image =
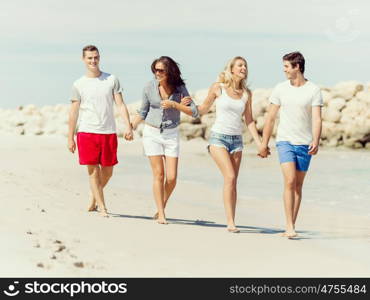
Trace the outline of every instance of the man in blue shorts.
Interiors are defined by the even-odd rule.
[[[302,54],[298,52],[293,52],[283,56],[284,71],[288,80],[278,84],[273,90],[270,99],[269,111],[264,125],[262,142],[261,155],[266,155],[268,147],[268,143],[272,133],[277,113],[280,108],[280,119],[277,132],[276,144],[284,180],[284,202],[286,218],[286,230],[283,235],[289,238],[297,236],[295,229],[295,225],[302,197],[302,188],[305,176],[308,170],[312,155],[317,154],[320,140],[322,124],[321,113],[321,109],[323,102],[320,88],[316,85],[304,77],[305,64],[305,60]]]

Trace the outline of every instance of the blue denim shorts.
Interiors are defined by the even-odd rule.
[[[297,171],[301,171],[305,172],[308,170],[310,162],[312,155],[308,154],[308,150],[309,146],[307,145],[293,145],[289,142],[285,141],[280,141],[276,143],[276,145],[279,157],[280,163],[291,162],[295,162]]]
[[[235,152],[242,151],[243,149],[243,142],[242,135],[230,135],[222,134],[211,131],[209,139],[208,152],[209,150],[209,146],[214,145],[214,146],[223,147],[231,154]]]

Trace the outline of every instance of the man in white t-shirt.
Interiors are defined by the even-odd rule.
[[[90,45],[83,48],[83,55],[82,59],[86,66],[87,71],[86,74],[74,82],[72,89],[71,106],[69,117],[68,148],[74,154],[76,147],[74,137],[77,126],[77,142],[80,165],[87,165],[91,191],[91,203],[88,211],[94,211],[98,208],[101,214],[106,217],[108,216],[104,198],[103,189],[113,174],[113,166],[118,163],[117,158],[117,149],[118,145],[113,106],[115,102],[118,109],[125,123],[126,129],[124,133],[125,140],[133,140],[133,135],[127,108],[123,100],[122,93],[122,89],[119,80],[113,75],[101,71],[99,67],[100,55],[96,46]]]
[[[266,155],[268,147],[268,143],[272,133],[277,113],[280,108],[280,119],[277,132],[276,144],[284,180],[284,200],[286,219],[286,230],[283,235],[289,238],[297,236],[295,229],[295,225],[302,197],[302,188],[305,176],[309,167],[311,156],[317,154],[320,140],[322,124],[321,113],[321,108],[323,104],[321,92],[319,87],[304,77],[305,64],[305,60],[302,54],[298,52],[293,52],[283,56],[284,71],[288,80],[276,85],[270,97],[271,102],[263,131],[263,135],[261,155]]]

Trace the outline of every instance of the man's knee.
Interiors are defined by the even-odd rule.
[[[303,182],[296,182],[295,187],[295,191],[297,194],[301,194],[302,192]]]
[[[99,175],[99,170],[100,172],[99,168],[100,169],[98,165],[88,165],[87,167],[88,173],[90,177],[98,177]]]
[[[286,188],[290,189],[291,190],[296,190],[296,182],[297,182],[295,177],[290,177],[286,178],[284,183]]]
[[[102,175],[106,178],[108,179],[112,177],[113,173],[113,167],[102,167]]]

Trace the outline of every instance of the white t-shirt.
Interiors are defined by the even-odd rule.
[[[290,80],[287,81],[280,83],[274,88],[270,97],[270,102],[280,106],[280,121],[278,127],[276,141],[287,141],[295,145],[309,145],[312,141],[312,106],[323,106],[323,101],[321,91],[319,87],[310,81],[306,81],[304,85],[297,87],[291,85]]]
[[[122,91],[119,81],[114,75],[102,72],[100,76],[92,78],[84,76],[74,82],[72,89],[72,101],[80,101],[79,120],[77,127],[77,132],[82,132],[106,134],[116,133],[116,126],[114,116],[114,109],[113,111],[114,100],[113,95],[121,93]]]

